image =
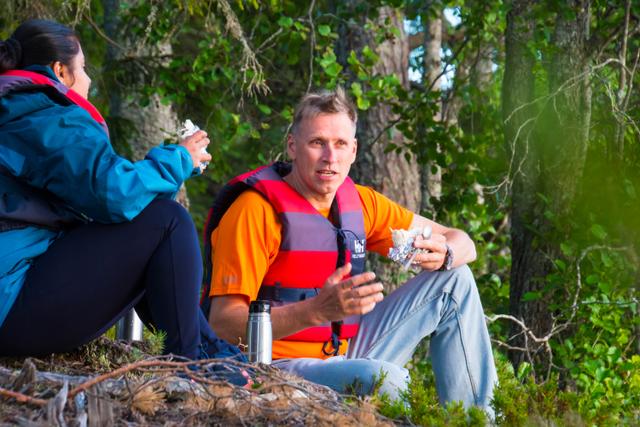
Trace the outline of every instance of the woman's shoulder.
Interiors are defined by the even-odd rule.
[[[62,102],[54,96],[52,96],[45,91],[36,90],[32,91],[16,92],[8,94],[0,98],[0,126],[13,121],[24,120],[36,120],[47,121],[51,119],[62,115],[67,116],[72,120],[84,121],[91,118],[88,114],[77,105]]]
[[[36,134],[55,133],[59,142],[64,141],[60,136],[70,132],[77,133],[80,128],[84,132],[95,133],[98,137],[103,131],[99,124],[82,108],[74,104],[64,104],[42,91],[34,91],[30,92],[16,92],[0,98],[0,132],[8,133],[19,129],[23,132],[35,132]]]
[[[24,91],[22,92],[12,92],[0,98],[0,124],[9,122],[39,111],[55,109],[58,104],[43,91]]]

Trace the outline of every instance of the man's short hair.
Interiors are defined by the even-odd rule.
[[[355,126],[357,122],[357,112],[355,106],[348,97],[342,87],[338,86],[334,91],[325,90],[304,95],[297,105],[295,111],[291,129],[291,133],[295,133],[304,119],[316,117],[321,114],[328,114],[343,113],[347,114]]]

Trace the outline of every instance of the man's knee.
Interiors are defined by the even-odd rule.
[[[353,371],[354,375],[353,382],[353,391],[360,395],[365,394],[371,394],[375,392],[387,394],[393,399],[397,399],[402,391],[406,390],[408,382],[408,372],[406,369],[389,362],[367,359],[361,359]]]
[[[467,265],[463,265],[458,267],[447,272],[450,276],[450,280],[454,281],[454,284],[452,292],[454,295],[463,296],[467,295],[471,293],[476,293],[476,286],[475,279],[471,270]]]

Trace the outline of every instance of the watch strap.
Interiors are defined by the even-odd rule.
[[[446,248],[446,251],[444,260],[442,266],[437,270],[440,271],[447,271],[451,270],[453,262],[453,251],[449,245],[445,244]]]

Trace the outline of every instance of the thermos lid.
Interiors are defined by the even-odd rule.
[[[266,313],[270,313],[271,305],[270,307],[270,302],[265,300],[255,300],[250,303],[249,312],[250,313],[260,313],[264,312]]]

